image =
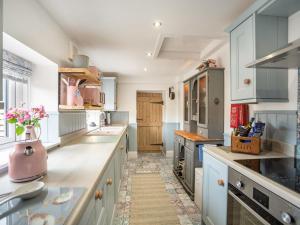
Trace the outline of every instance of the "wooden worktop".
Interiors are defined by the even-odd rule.
[[[187,132],[183,130],[175,130],[175,134],[183,137],[189,140],[196,142],[201,142],[201,141],[205,142],[222,141],[224,140],[222,139],[210,139],[200,135],[193,133]]]

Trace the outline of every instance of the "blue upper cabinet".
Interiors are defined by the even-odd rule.
[[[232,31],[230,36],[230,40],[231,52],[230,50],[231,58],[231,96],[232,100],[252,99],[256,97],[255,88],[256,84],[255,83],[255,72],[253,68],[246,68],[244,65],[254,60],[254,34],[253,27],[254,21],[253,17],[250,17],[240,25],[236,29]]]
[[[115,77],[103,77],[102,80],[103,84],[102,85],[102,90],[105,94],[105,99],[104,110],[107,111],[116,111],[117,109],[117,78]]]
[[[264,69],[246,68],[246,65],[288,44],[288,17],[278,16],[275,13],[274,4],[280,5],[279,0],[265,1],[261,0],[256,2],[233,23],[227,30],[230,34],[231,77],[231,99],[233,103],[247,103],[270,102],[281,102],[288,101],[288,69]],[[290,4],[295,0],[289,0]],[[272,9],[273,14],[271,14],[270,6]]]

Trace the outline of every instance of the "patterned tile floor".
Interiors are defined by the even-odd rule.
[[[170,199],[173,204],[176,208],[178,217],[181,225],[201,225],[201,216],[198,208],[185,192],[182,186],[174,175],[172,171],[172,159],[158,154],[146,153],[148,154],[140,154],[137,159],[132,160],[128,160],[125,166],[124,176],[122,179],[121,186],[119,194],[119,201],[117,205],[116,217],[114,223],[116,225],[130,225],[129,216],[130,212],[131,184],[131,175],[138,173],[160,173],[161,177],[165,182],[166,191],[170,194]]]

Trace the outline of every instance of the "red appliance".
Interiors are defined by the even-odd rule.
[[[249,108],[248,104],[231,104],[231,109],[230,126],[232,128],[238,128],[240,124],[241,125],[245,125],[244,126],[248,124],[249,122]]]

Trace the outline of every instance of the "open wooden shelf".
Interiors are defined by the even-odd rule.
[[[87,105],[83,106],[73,106],[63,105],[59,105],[59,110],[102,110],[104,106],[103,103],[102,105],[96,106],[91,106]]]
[[[84,83],[87,85],[92,85],[97,86],[101,85],[100,76],[100,72],[89,68],[59,68],[58,72],[68,77],[78,79],[84,79],[88,80]]]

